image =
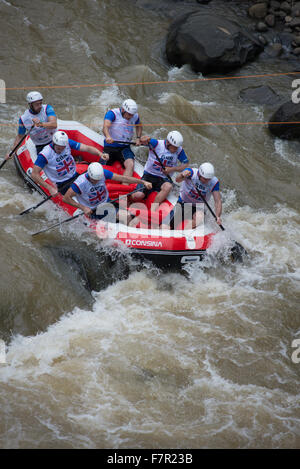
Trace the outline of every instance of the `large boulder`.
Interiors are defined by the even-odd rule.
[[[194,71],[205,74],[212,73],[225,73],[235,69],[254,59],[263,49],[261,43],[255,38],[244,28],[230,20],[225,19],[214,14],[204,13],[200,10],[186,13],[172,23],[169,29],[166,46],[166,52],[168,60],[171,64],[178,66],[185,64],[190,64]]]
[[[269,129],[272,134],[280,138],[285,139],[296,139],[300,138],[300,104],[295,104],[291,101],[289,101],[280,106],[278,110],[271,116],[269,123]],[[291,122],[298,122],[295,124],[289,123]]]
[[[245,102],[250,103],[276,107],[274,106],[278,105],[283,102],[282,98],[270,87],[266,85],[259,86],[249,87],[248,88],[241,90],[239,94],[241,99]]]

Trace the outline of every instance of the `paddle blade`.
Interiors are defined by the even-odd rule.
[[[231,248],[230,255],[232,261],[235,262],[243,262],[244,260],[248,255],[247,251],[245,249],[240,243],[236,242],[235,242],[234,246]]]

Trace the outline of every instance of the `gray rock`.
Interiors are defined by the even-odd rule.
[[[184,64],[190,64],[193,69],[197,72],[208,73],[225,73],[235,69],[254,59],[263,49],[259,41],[250,34],[244,27],[242,28],[236,23],[213,14],[205,13],[197,10],[186,14],[178,18],[171,25],[167,36],[166,49],[167,60],[174,65],[180,66]]]
[[[267,3],[265,2],[260,2],[262,3],[258,3],[251,6],[248,11],[250,17],[258,19],[261,19],[265,17],[267,13]]]
[[[300,55],[300,47],[299,46],[297,47],[293,50],[293,54],[297,56]]]
[[[294,28],[295,27],[299,27],[300,25],[300,18],[294,18],[289,24],[289,26]]]
[[[256,30],[259,32],[266,32],[268,29],[267,25],[263,22],[258,22],[256,25]]]
[[[281,4],[280,2],[275,0],[271,0],[270,3],[270,7],[274,9],[279,9]]]
[[[286,12],[286,13],[290,13],[292,9],[291,5],[286,1],[285,0],[282,4],[281,2],[280,9],[282,10]]]
[[[252,87],[244,89],[240,91],[240,98],[245,102],[271,106],[279,105],[282,101],[282,98],[276,93],[274,91],[271,87],[264,85],[262,86]]]
[[[295,104],[291,101],[289,101],[280,106],[279,109],[271,116],[268,127],[271,133],[276,136],[283,139],[299,139],[300,135],[300,124],[289,124],[289,122],[300,122],[300,104]],[[276,124],[271,124],[274,122]]]

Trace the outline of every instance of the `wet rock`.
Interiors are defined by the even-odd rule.
[[[300,18],[294,18],[289,24],[289,26],[293,28],[298,27],[300,26]]]
[[[279,1],[273,0],[271,0],[270,3],[270,7],[275,9],[279,9],[281,5]]]
[[[263,85],[263,86],[252,87],[241,90],[240,94],[240,98],[245,102],[258,104],[272,106],[279,105],[282,101],[282,99],[271,87]]]
[[[268,29],[267,25],[263,22],[258,22],[256,26],[256,30],[259,32],[266,32]]]
[[[166,49],[167,58],[170,63],[179,66],[189,63],[195,72],[209,73],[225,73],[235,69],[254,59],[263,49],[262,45],[243,26],[242,30],[238,24],[214,14],[204,13],[201,11],[194,11],[180,17],[170,26],[167,38]]]
[[[294,45],[299,45],[300,47],[300,36],[296,35],[293,36],[293,42],[296,44]]]
[[[296,12],[300,12],[300,2],[295,2],[297,3],[293,3],[291,12],[293,13],[291,14],[295,16]]]
[[[248,11],[250,17],[258,19],[261,19],[265,17],[267,13],[268,9],[267,8],[267,3],[265,2],[260,2],[262,3],[258,3],[251,6]]]
[[[290,13],[292,9],[291,5],[286,1],[282,3],[281,2],[280,9],[282,10],[286,12],[286,13]]]
[[[300,136],[300,125],[289,123],[292,122],[300,122],[300,104],[295,104],[291,101],[289,101],[280,106],[278,110],[271,116],[268,127],[271,133],[276,136],[283,139],[298,139]],[[271,124],[275,122],[277,124]]]
[[[267,49],[265,49],[265,50],[269,56],[273,57],[277,57],[281,55],[282,51],[282,45],[279,43],[276,43],[269,45]]]
[[[263,46],[267,45],[268,41],[267,40],[263,35],[259,35],[258,38],[260,42]]]
[[[296,47],[293,51],[293,54],[297,56],[300,55],[300,47]]]

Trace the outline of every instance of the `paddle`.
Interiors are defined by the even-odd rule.
[[[32,125],[32,127],[27,131],[29,132],[25,133],[21,140],[19,142],[9,154],[9,157],[11,157],[20,146],[21,144],[24,140],[29,134],[32,129],[33,129],[34,125]],[[8,160],[9,159],[5,159],[1,164],[0,166],[0,170],[5,165]]]
[[[245,249],[242,245],[235,241],[235,245],[232,247],[231,252],[232,257],[234,261],[239,260],[237,261],[242,261],[243,256],[249,255]],[[217,222],[217,217],[216,215],[206,200],[205,197],[203,197],[201,193],[193,183],[192,184],[192,185],[197,192],[198,193],[208,209],[215,219]],[[224,225],[220,224],[218,225],[222,231],[225,231]]]
[[[149,142],[149,147],[152,151],[154,154],[156,158],[160,164],[163,170],[165,170],[165,167],[159,157],[151,144]],[[167,174],[164,175],[168,178],[168,179],[173,186],[174,183],[171,177]]]
[[[69,222],[85,214],[84,213],[84,212],[81,213],[76,215],[68,218],[49,227],[38,232],[32,234],[32,236],[35,236],[39,234],[50,230],[65,223]],[[129,193],[119,197],[111,201],[106,202],[102,204],[99,204],[98,207],[101,205],[111,204],[117,201],[122,198],[127,197],[131,195],[136,192],[140,191],[140,189],[135,189],[135,190]]]
[[[20,215],[20,216],[28,213],[36,209],[42,205],[53,197],[54,196],[50,194],[49,196],[48,196],[43,200],[36,205],[29,208],[25,210],[18,214]],[[68,181],[67,183],[61,186],[58,191],[59,192],[66,187],[69,183]],[[57,196],[56,194],[55,198]]]

